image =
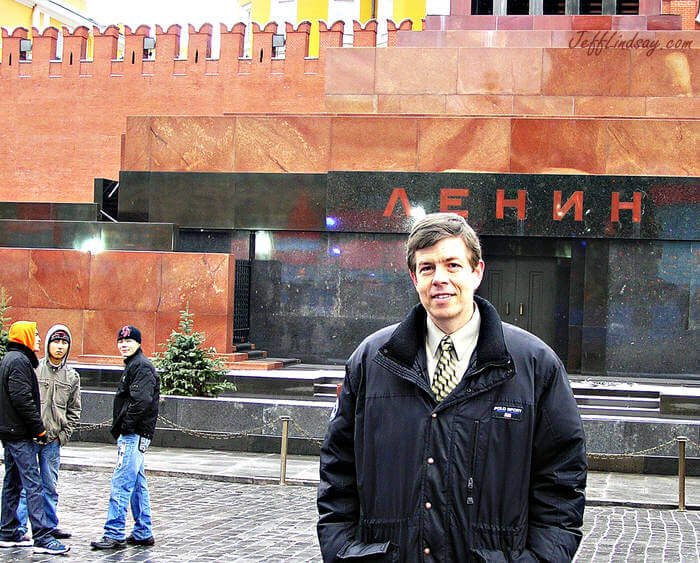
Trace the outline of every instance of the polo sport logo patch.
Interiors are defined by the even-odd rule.
[[[492,417],[500,419],[520,421],[522,417],[522,413],[523,409],[521,407],[507,406],[498,405],[493,407]]]

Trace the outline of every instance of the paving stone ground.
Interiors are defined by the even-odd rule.
[[[89,542],[101,536],[107,508],[110,475],[103,472],[62,470],[58,489],[60,493],[59,512],[61,526],[73,532],[74,537],[67,541],[72,549],[68,557],[33,556],[30,548],[0,549],[0,561],[129,561],[152,562],[185,561],[295,562],[320,561],[315,531],[315,488],[227,483],[187,478],[149,476],[156,545],[151,548],[128,547],[116,552],[97,552],[90,549]],[[700,512],[612,507],[589,507],[586,512],[583,541],[576,562],[700,562]]]

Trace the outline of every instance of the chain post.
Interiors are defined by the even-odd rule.
[[[686,458],[685,454],[687,437],[683,436],[679,436],[675,439],[678,443],[678,505],[680,511],[685,511],[685,488],[686,466]]]
[[[287,416],[281,416],[282,424],[281,451],[280,464],[280,485],[286,485],[286,475],[287,453],[288,446],[289,424],[291,417]]]

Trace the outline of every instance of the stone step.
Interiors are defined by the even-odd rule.
[[[579,413],[583,416],[588,415],[608,416],[620,418],[634,417],[643,418],[658,418],[662,416],[659,408],[646,408],[618,407],[612,406],[608,407],[593,405],[586,405],[578,404]]]
[[[76,357],[70,356],[70,363],[81,364],[98,365],[119,366],[123,365],[123,358],[120,356],[94,355],[80,355]]]
[[[273,359],[252,359],[250,360],[245,360],[231,363],[227,365],[227,368],[234,370],[273,370],[282,368],[284,366],[283,362]]]
[[[633,408],[654,409],[658,409],[660,405],[660,398],[632,397],[619,397],[607,395],[593,396],[580,395],[575,392],[575,398],[578,405]]]

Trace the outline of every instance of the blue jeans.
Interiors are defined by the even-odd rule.
[[[39,462],[39,471],[43,490],[44,508],[47,524],[52,528],[58,527],[57,507],[58,497],[57,488],[58,476],[60,464],[60,445],[58,441],[53,441],[43,446],[35,442],[34,446]],[[19,504],[17,510],[17,517],[20,523],[20,528],[24,534],[27,532],[27,514],[26,491],[23,489],[21,493]]]
[[[151,441],[136,434],[120,435],[117,441],[118,451],[118,457],[111,483],[111,493],[109,503],[107,520],[104,526],[104,536],[119,540],[125,540],[126,515],[130,504],[134,523],[133,535],[135,539],[145,539],[152,536],[150,501],[144,469],[144,454]]]
[[[50,533],[53,529],[46,520],[40,475],[34,444],[31,440],[13,441],[7,441],[3,440],[5,472],[2,492],[0,534],[1,539],[12,541],[21,537],[20,523],[17,517],[17,509],[22,488],[26,489],[29,518],[32,526],[34,545],[42,545],[51,539]]]

